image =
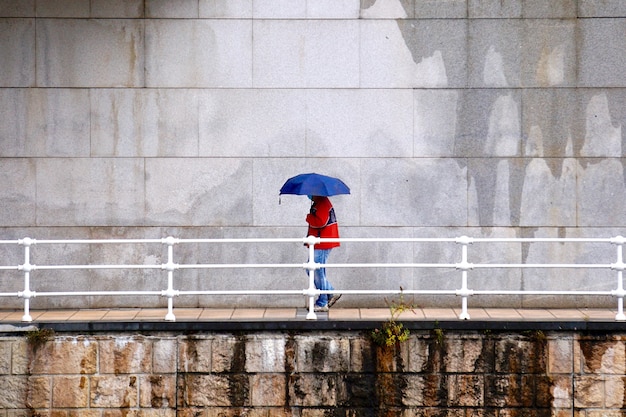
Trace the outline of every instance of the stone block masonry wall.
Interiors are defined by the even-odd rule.
[[[599,237],[626,235],[626,70],[626,1],[615,0],[0,0],[0,239],[37,238],[286,237],[303,237],[308,200],[287,195],[278,206],[278,191],[286,179],[302,172],[316,171],[343,178],[353,193],[333,199],[343,237]],[[501,270],[472,276],[471,287],[491,290],[495,282],[506,290],[613,289],[613,274],[525,270]],[[440,282],[458,278],[446,272],[359,270],[345,269],[332,273],[335,288],[441,289]],[[151,277],[77,272],[32,275],[32,291],[150,289]],[[445,248],[344,245],[333,252],[330,262],[460,262]],[[267,270],[248,275],[227,271],[217,276],[192,271],[177,280],[177,288],[282,289],[304,274]],[[594,247],[549,251],[542,246],[516,244],[492,253],[475,255],[496,262],[581,262],[599,257]],[[300,246],[260,252],[241,247],[223,251],[189,249],[177,255],[188,260],[230,263],[233,253],[252,262],[305,262],[307,255]],[[69,248],[49,254],[38,248],[32,263],[80,264],[105,258],[137,264],[161,260],[125,249],[92,252],[88,259]],[[33,308],[136,306],[136,299],[84,297],[73,299],[34,299]],[[545,297],[480,297],[476,302],[482,306],[546,306]],[[0,272],[0,292],[21,291],[14,272]],[[560,307],[609,305],[614,300],[562,299]],[[0,246],[0,260],[16,266],[23,261],[19,254]],[[269,300],[240,296],[235,303],[249,307],[266,306]],[[271,307],[300,306],[300,300],[273,298]],[[162,307],[167,301],[158,297],[140,300],[144,307]],[[208,304],[201,296],[180,300],[191,308]],[[420,303],[455,305],[449,298],[432,297]],[[341,301],[358,305],[384,302],[355,297]],[[229,307],[234,299],[210,299],[210,303]],[[9,308],[20,308],[18,297],[6,301]]]
[[[0,417],[111,417],[144,416],[148,417],[279,416],[317,417],[328,416],[571,417],[622,417],[625,405],[626,367],[626,337],[623,333],[585,334],[570,332],[432,331],[413,331],[409,341],[391,349],[375,348],[366,333],[329,331],[213,333],[189,335],[164,334],[54,335],[48,340],[7,334],[0,338]]]

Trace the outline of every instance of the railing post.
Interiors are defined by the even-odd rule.
[[[176,320],[175,316],[173,312],[173,298],[179,293],[173,289],[173,271],[177,268],[173,261],[173,246],[177,243],[177,239],[170,236],[162,240],[167,246],[168,257],[167,262],[164,267],[167,271],[168,280],[167,284],[168,286],[166,291],[162,292],[162,295],[168,297],[168,310],[164,320],[168,321],[174,321]]]
[[[307,244],[309,253],[308,257],[308,261],[305,265],[305,268],[307,271],[309,279],[309,286],[306,292],[309,298],[308,301],[308,312],[305,319],[312,320],[316,320],[317,316],[314,310],[315,303],[316,289],[314,279],[315,281],[315,270],[319,267],[315,262],[315,243],[319,242],[319,238],[312,236],[308,236],[305,240],[305,244]]]
[[[19,241],[20,244],[24,245],[24,264],[19,268],[24,271],[24,292],[18,292],[18,296],[24,297],[24,313],[22,317],[22,321],[27,322],[32,322],[32,317],[30,314],[30,298],[35,296],[35,292],[30,291],[30,271],[34,269],[34,265],[30,265],[30,246],[35,243],[35,240],[27,237]]]
[[[623,283],[623,272],[624,268],[623,257],[623,245],[625,240],[622,236],[618,236],[612,240],[615,245],[616,243],[617,251],[617,262],[612,267],[617,270],[617,290],[613,292],[617,298],[618,302],[618,311],[615,317],[615,320],[620,321],[626,321],[626,316],[623,311],[624,303],[624,297],[625,293]]]
[[[468,312],[468,296],[473,294],[468,288],[467,281],[467,271],[471,268],[471,264],[468,263],[468,245],[472,243],[472,239],[466,236],[462,236],[457,239],[457,243],[462,244],[462,256],[461,263],[457,265],[457,269],[462,269],[462,284],[461,289],[456,293],[462,297],[462,310],[459,319],[464,320],[469,320],[470,316]]]

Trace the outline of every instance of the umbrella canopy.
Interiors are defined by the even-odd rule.
[[[350,194],[350,189],[344,182],[337,178],[314,173],[300,174],[287,180],[280,190],[280,194],[287,194],[325,196],[331,196],[341,194]]]

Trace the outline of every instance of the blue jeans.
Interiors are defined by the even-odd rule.
[[[326,278],[326,268],[321,268],[316,270],[315,269],[314,282],[316,289],[323,290],[334,290],[334,288]],[[325,264],[329,256],[331,249],[314,249],[314,262],[321,264]],[[320,294],[319,298],[316,301],[316,306],[321,307],[326,306],[328,302],[332,296],[331,294]]]

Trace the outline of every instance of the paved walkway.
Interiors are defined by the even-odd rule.
[[[403,321],[450,321],[469,322],[473,321],[512,322],[546,321],[609,322],[626,325],[626,322],[615,322],[616,309],[559,309],[473,308],[468,310],[470,317],[469,321],[459,320],[460,308],[417,308],[410,312],[405,312],[398,318]],[[307,309],[302,308],[174,308],[176,321],[189,322],[217,322],[256,321],[293,321],[306,320]],[[136,309],[79,309],[57,310],[30,310],[34,323],[53,322],[74,322],[165,321],[166,308],[157,309],[140,308]],[[386,308],[342,308],[334,307],[327,313],[317,313],[318,320],[333,321],[383,321],[390,318],[390,311]],[[23,315],[23,310],[0,310],[0,323],[20,323]]]

